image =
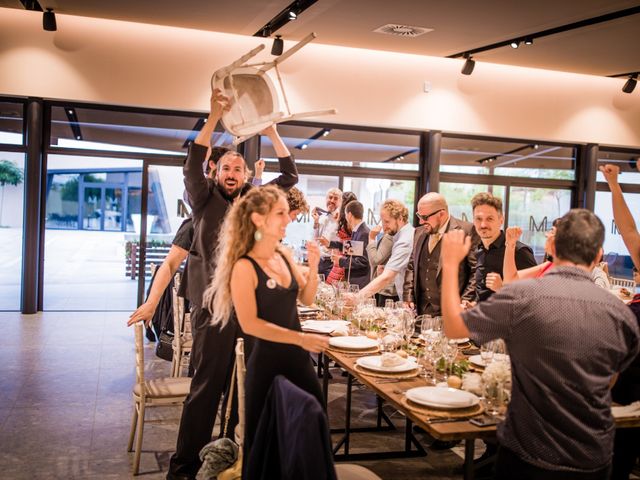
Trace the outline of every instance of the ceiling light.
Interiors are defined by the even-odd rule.
[[[532,45],[533,43],[533,38],[531,37],[526,37],[524,41],[524,44],[527,45]]]
[[[283,51],[283,45],[284,47],[283,41],[281,37],[281,35],[276,35],[276,38],[274,39],[271,51],[271,55],[273,55],[277,56],[282,55]]]
[[[47,11],[43,13],[43,29],[46,31],[56,31],[57,29],[55,14],[51,8],[47,8]]]
[[[304,143],[300,145],[299,148],[303,150],[308,148],[308,144],[306,143]]]
[[[462,68],[461,73],[465,75],[470,75],[473,71],[475,66],[475,62],[470,55],[466,57],[466,60]]]
[[[296,20],[297,18],[297,13],[293,10],[289,10],[288,14],[289,18],[289,20]]]
[[[637,82],[638,73],[634,73],[636,74],[631,75],[624,85],[622,89],[623,92],[629,94],[633,92],[636,86]]]
[[[331,130],[329,129],[325,129],[322,134],[323,138],[324,137],[328,136]]]
[[[511,42],[510,45],[513,49],[515,49],[519,48],[520,44],[520,42],[519,40],[515,40]]]

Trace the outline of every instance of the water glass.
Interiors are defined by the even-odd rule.
[[[318,281],[320,284],[325,283],[325,275],[323,274],[317,274],[318,276]]]
[[[484,364],[488,365],[493,359],[496,347],[495,341],[490,341],[481,345],[480,352],[481,358]]]
[[[457,356],[458,352],[458,346],[455,341],[444,338],[442,342],[442,352],[445,359],[445,382],[453,371],[453,364]]]
[[[506,399],[505,386],[502,381],[497,380],[495,381],[485,382],[483,385],[483,395],[486,413],[493,416],[497,415],[502,413],[504,408]]]

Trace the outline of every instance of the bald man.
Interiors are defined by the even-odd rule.
[[[465,260],[460,264],[459,275],[460,294],[463,301],[471,302],[475,300],[475,273],[476,267],[475,248],[480,240],[472,224],[450,216],[446,199],[440,193],[430,192],[419,200],[416,214],[420,225],[415,232],[412,254],[406,271],[403,292],[403,300],[415,306],[419,315],[427,314],[435,316],[441,315],[440,297],[441,291],[441,276],[440,241],[444,233],[455,230],[462,230],[472,238],[473,245]]]

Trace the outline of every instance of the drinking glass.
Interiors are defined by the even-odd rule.
[[[445,381],[447,381],[453,370],[453,364],[457,356],[458,352],[458,346],[455,341],[444,338],[442,342],[442,352],[445,359]]]
[[[483,396],[485,404],[485,409],[487,414],[494,416],[502,413],[503,408],[505,404],[506,395],[505,394],[505,386],[503,382],[498,380],[485,382],[483,384]]]
[[[318,282],[321,284],[325,282],[325,275],[323,274],[318,274]]]
[[[495,341],[490,341],[481,345],[480,352],[481,358],[486,367],[493,359],[496,347]]]
[[[392,299],[388,299],[386,300],[385,301],[384,308],[387,312],[394,309],[394,302]]]
[[[348,287],[348,292],[352,294],[357,295],[359,292],[359,285],[354,284],[350,284]]]

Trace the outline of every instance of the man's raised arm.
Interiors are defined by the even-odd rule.
[[[274,184],[286,191],[298,183],[298,172],[293,157],[277,131],[275,124],[274,124],[260,132],[261,134],[266,136],[270,139],[278,159],[281,174],[275,179],[267,183],[269,184]]]

